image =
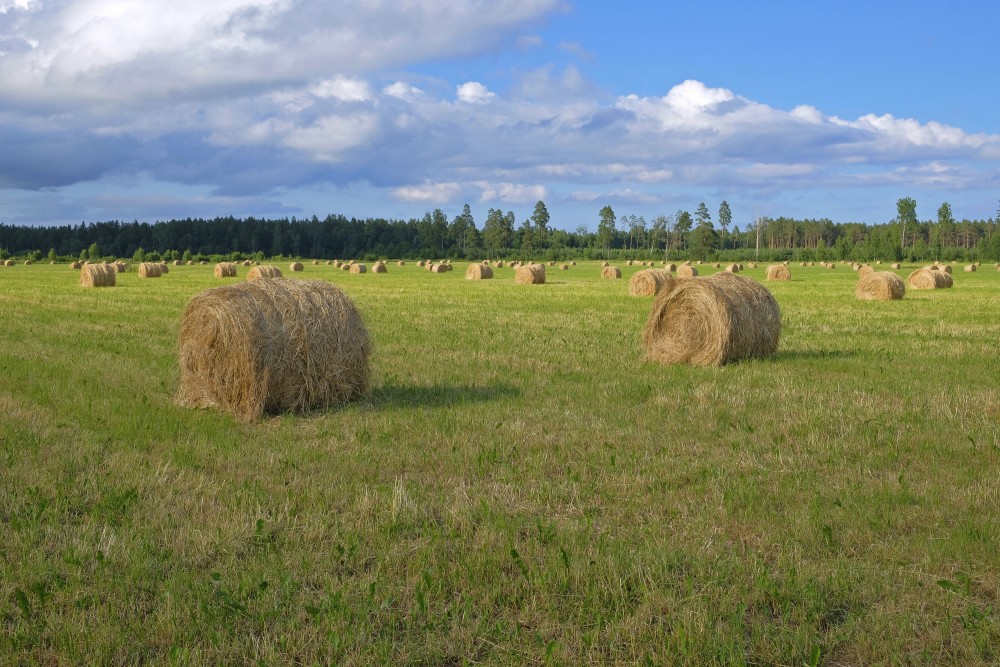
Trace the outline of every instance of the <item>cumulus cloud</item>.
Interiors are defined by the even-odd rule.
[[[488,88],[482,84],[477,82],[467,82],[458,86],[456,91],[457,97],[460,101],[472,104],[485,104],[496,98],[496,94],[488,90]]]

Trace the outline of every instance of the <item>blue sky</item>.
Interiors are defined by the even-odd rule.
[[[512,210],[524,220],[541,198],[558,228],[596,227],[599,209],[610,203],[618,215],[654,217],[729,201],[736,224],[744,228],[755,213],[878,223],[893,219],[899,197],[916,198],[920,218],[929,220],[946,200],[958,218],[993,218],[1000,200],[1000,48],[994,43],[1000,5],[974,2],[647,2],[614,3],[553,0],[339,0],[0,0],[0,222],[29,225],[226,215],[267,217],[324,215],[418,217],[437,207],[454,217],[467,202],[480,226],[489,208]]]

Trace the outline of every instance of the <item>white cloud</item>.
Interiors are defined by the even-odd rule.
[[[393,197],[398,200],[407,202],[444,204],[452,201],[455,196],[461,191],[461,186],[457,183],[426,183],[419,185],[412,185],[395,188],[392,192]]]
[[[486,104],[496,98],[496,94],[488,90],[488,88],[482,84],[477,82],[467,82],[458,86],[456,90],[457,97],[460,101],[472,104]]]
[[[538,184],[498,183],[480,182],[476,184],[482,189],[479,200],[482,204],[497,201],[509,204],[532,204],[546,198],[548,193],[546,187]]]
[[[311,89],[312,94],[321,98],[333,98],[345,102],[363,102],[372,100],[372,94],[369,84],[362,80],[349,78],[341,76],[337,76],[332,79],[323,81],[315,85]]]

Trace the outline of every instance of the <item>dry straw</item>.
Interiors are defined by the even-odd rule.
[[[677,270],[677,266],[673,263],[666,263],[663,268],[669,272],[676,272]]]
[[[974,272],[977,270],[977,266],[974,264],[969,264],[964,267],[964,272]]]
[[[402,260],[401,260],[397,262],[397,266],[401,267],[406,265],[406,262]]]
[[[859,265],[858,272],[859,278],[862,278],[875,272],[875,270],[870,264]]]
[[[15,261],[11,259],[8,259],[4,261],[4,266],[7,267],[11,267],[15,265]]]
[[[165,275],[169,274],[169,265],[165,262],[159,262],[160,269],[161,275]]]
[[[561,270],[565,270],[564,271],[569,269],[569,265],[564,263],[560,267]]]
[[[673,281],[673,277],[670,271],[663,269],[646,269],[636,272],[631,278],[629,282],[629,294],[635,296],[652,296],[658,293]]]
[[[922,268],[916,270],[909,275],[906,282],[910,288],[919,290],[926,289],[936,289],[952,287],[952,279],[950,275],[940,271],[927,268]]]
[[[444,273],[450,271],[451,269],[450,265],[441,263],[430,265],[429,270],[433,273]]]
[[[137,273],[140,278],[160,278],[163,272],[161,263],[151,262],[143,262],[138,265]]]
[[[898,263],[891,263],[890,268],[894,270],[898,270],[901,268],[901,264],[897,262]]]
[[[349,271],[353,274],[363,274],[367,272],[367,266],[362,263],[351,263]]]
[[[96,264],[93,264],[82,267],[79,282],[81,286],[88,287],[111,287],[116,285],[116,280],[117,272],[112,265]]]
[[[516,267],[514,280],[516,284],[544,284],[545,280],[545,269],[544,265],[536,264],[529,264]]]
[[[383,262],[379,261],[374,263],[372,267],[372,273],[387,273],[387,265]]]
[[[777,264],[768,266],[766,272],[766,280],[771,281],[791,281],[791,271],[785,264]]]
[[[269,265],[262,265],[260,266],[254,266],[247,272],[246,277],[247,281],[252,281],[266,279],[282,278],[282,274],[277,267]]]
[[[291,262],[288,269],[292,272],[300,272],[304,271],[304,267],[302,263],[298,262]]]
[[[901,300],[905,294],[905,283],[897,274],[890,272],[879,272],[873,271],[861,277],[856,287],[856,298],[860,300]]]
[[[465,276],[467,280],[474,280],[493,279],[493,272],[491,267],[477,263],[468,265]]]
[[[738,264],[730,264],[725,267],[725,271],[731,273],[736,273],[740,272],[741,268]]]
[[[79,270],[83,266],[80,261],[75,261],[70,264],[70,268],[75,270]]]
[[[693,266],[689,263],[681,264],[677,269],[677,277],[682,278],[689,278],[698,276],[698,270]]]
[[[777,350],[781,326],[781,314],[776,300],[764,286],[751,279],[729,273],[721,272],[712,276],[695,280],[677,280],[657,295],[642,338],[644,347],[649,358],[664,364],[682,363],[699,366],[717,366],[749,358],[763,358],[773,355]]]
[[[340,289],[325,281],[277,279],[240,283],[208,290],[194,296],[187,304],[179,327],[180,403],[188,407],[219,407],[243,422],[257,420],[265,414],[323,408],[363,396],[369,389],[371,342],[360,312]]]
[[[122,273],[126,272],[128,268],[128,264],[124,262],[119,261],[114,263],[110,265],[114,268],[117,273]]]
[[[237,268],[235,263],[229,262],[222,262],[216,264],[214,268],[214,277],[218,278],[237,277]]]
[[[606,266],[602,268],[601,277],[607,279],[618,279],[622,277],[622,274],[620,268],[613,266]]]

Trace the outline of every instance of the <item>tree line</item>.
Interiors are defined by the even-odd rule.
[[[439,208],[413,219],[356,218],[333,214],[323,218],[186,218],[152,223],[112,221],[48,227],[26,227],[0,223],[0,258],[15,256],[50,260],[110,258],[161,259],[272,257],[325,258],[433,258],[474,259],[504,257],[555,259],[574,257],[597,259],[625,258],[807,260],[835,259],[916,261],[935,260],[1000,260],[1000,236],[996,235],[997,217],[985,220],[955,220],[948,202],[941,204],[934,220],[918,220],[915,201],[907,197],[897,201],[897,218],[884,224],[835,223],[829,219],[757,218],[740,226],[734,223],[728,202],[721,202],[715,220],[704,201],[692,213],[682,210],[647,221],[642,215],[616,215],[611,205],[599,209],[595,233],[582,224],[572,231],[552,227],[545,203],[537,202],[531,215],[518,224],[515,212],[491,208],[480,228],[467,205],[451,219]]]

